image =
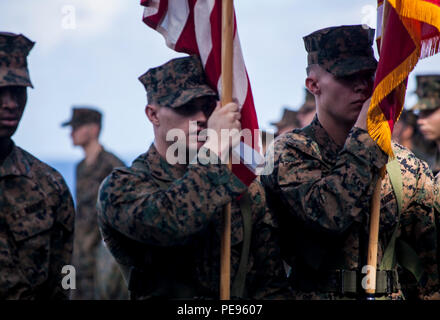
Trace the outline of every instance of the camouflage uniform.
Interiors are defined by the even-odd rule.
[[[63,289],[61,285],[63,276],[61,272],[64,265],[70,265],[73,241],[74,211],[72,197],[63,178],[58,172],[19,147],[13,145],[11,151],[0,165],[0,299],[67,299],[68,291]],[[0,86],[31,86],[25,58],[34,43],[22,35],[0,33]]]
[[[420,75],[416,77],[417,81],[417,86],[416,93],[419,99],[419,101],[411,109],[415,111],[434,110],[440,107],[440,75]],[[414,152],[419,157],[427,162],[434,174],[434,175],[440,172],[440,152],[439,147],[435,142],[433,148],[427,148],[426,146],[430,142],[424,141],[423,145],[417,146]]]
[[[109,299],[128,298],[128,292],[124,285],[122,275],[119,270],[116,263],[103,244],[99,231],[96,212],[96,203],[99,187],[104,178],[109,175],[114,168],[124,166],[124,163],[113,154],[102,149],[93,164],[88,165],[84,159],[76,165],[76,211],[74,245],[73,257],[72,262],[76,269],[77,288],[72,293],[72,299]],[[78,127],[87,123],[96,123],[101,125],[101,113],[93,109],[81,107],[74,107],[71,121],[63,123],[64,126]]]
[[[106,262],[114,265],[114,261],[102,253],[102,246],[101,239],[97,222],[96,207],[99,185],[114,168],[124,166],[123,162],[114,155],[102,149],[94,164],[88,166],[83,159],[77,166],[76,171],[76,201],[77,207],[73,258],[73,262],[77,271],[77,289],[72,296],[76,299],[100,299],[100,296],[95,296],[95,292],[99,293],[103,291],[98,288],[94,288],[96,284],[100,285],[95,278],[101,273],[107,274],[109,269],[98,269],[99,266],[103,266]],[[107,280],[117,282],[114,284],[102,284],[108,288],[114,286],[119,287],[122,276],[116,268],[116,272]],[[113,291],[104,294],[111,299],[119,297],[122,293]],[[101,251],[100,256],[106,260],[98,263],[98,250]],[[103,279],[106,275],[102,274],[99,276]]]
[[[96,249],[96,265],[94,279],[94,298],[98,300],[127,300],[129,297],[128,289],[118,264],[107,248],[103,240],[101,239]]]
[[[189,164],[186,168],[171,165],[159,155],[153,144],[146,153],[138,157],[130,168],[114,170],[101,186],[98,201],[98,219],[105,242],[125,273],[133,299],[143,299],[158,296],[170,298],[218,298],[220,269],[220,240],[222,221],[222,207],[231,202],[231,234],[231,280],[235,279],[237,272],[244,240],[243,221],[240,207],[235,199],[244,193],[248,188],[223,164],[204,163]],[[251,199],[252,233],[249,257],[247,268],[245,297],[257,299],[283,297],[288,292],[277,240],[276,223],[265,205],[265,195],[260,183],[254,182],[248,189]],[[200,60],[195,57],[173,59],[163,66],[151,70],[140,78],[147,89],[149,103],[156,102],[176,108],[196,97],[216,94],[206,85]]]
[[[352,128],[343,146],[336,145],[315,116],[313,122],[305,128],[288,133],[275,140],[272,152],[267,152],[268,162],[274,161],[274,172],[270,175],[261,177],[267,193],[268,205],[276,213],[280,223],[282,236],[281,250],[283,257],[293,267],[290,278],[296,299],[340,299],[362,297],[363,291],[360,282],[362,278],[361,269],[366,263],[368,242],[370,201],[380,168],[386,164],[387,157],[370,137],[366,131],[357,127]],[[438,289],[438,273],[435,259],[436,249],[436,237],[433,213],[433,177],[427,165],[401,146],[394,144],[394,150],[401,167],[404,195],[403,211],[399,219],[397,213],[397,203],[388,175],[384,178],[381,195],[381,212],[378,255],[379,264],[397,224],[399,222],[399,236],[404,239],[415,249],[424,267],[424,273],[419,287],[421,295],[428,295]],[[347,58],[365,53],[363,45],[371,48],[370,62],[354,66],[358,59],[350,59],[347,68],[349,73],[375,67],[371,46],[373,32],[355,26],[325,29],[305,38],[306,47],[309,52],[336,43],[343,52],[354,45],[349,42],[360,38],[364,44],[356,48],[357,52],[340,54]],[[344,274],[356,272],[356,293],[350,294],[342,291]],[[312,60],[330,71],[335,64]],[[344,64],[342,60],[337,66],[339,76],[343,74]],[[389,291],[396,292],[398,288],[397,284]],[[368,56],[355,58],[367,60]],[[396,278],[396,271],[389,275]],[[333,54],[337,54],[337,48],[333,48]]]

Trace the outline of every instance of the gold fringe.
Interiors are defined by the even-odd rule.
[[[369,134],[373,138],[383,151],[393,158],[394,156],[391,145],[391,131],[388,122],[379,105],[381,101],[400,85],[401,85],[416,65],[419,59],[427,57],[439,52],[440,46],[440,36],[425,40],[421,40],[421,28],[419,22],[423,22],[432,25],[440,32],[440,6],[421,0],[387,0],[393,7],[401,18],[402,22],[410,35],[416,47],[409,57],[382,80],[374,90],[368,113],[367,126]],[[400,102],[404,104],[404,96]]]
[[[422,59],[433,55],[439,52],[440,46],[440,35],[435,37],[425,40],[422,41],[421,51],[421,55],[420,58]]]
[[[371,137],[376,141],[380,148],[393,159],[394,155],[391,146],[391,130],[389,126],[388,121],[385,117],[379,105],[381,101],[403,82],[414,68],[418,61],[420,54],[420,48],[417,47],[409,57],[382,80],[374,90],[368,113],[367,124],[368,131]]]
[[[368,131],[371,137],[379,146],[390,158],[394,158],[394,155],[391,144],[391,131],[387,120],[381,109],[377,106],[376,108],[370,108],[368,112],[367,125]]]
[[[437,5],[426,1],[420,0],[387,0],[393,7],[399,15],[407,18],[416,20],[432,25],[440,32],[440,7]]]

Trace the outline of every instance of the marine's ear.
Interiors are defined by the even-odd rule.
[[[315,96],[320,94],[320,83],[319,85],[320,67],[317,65],[312,65],[308,67],[307,72],[307,77],[305,80],[305,85],[308,91],[314,95],[316,95]]]
[[[159,107],[156,105],[152,104],[148,104],[145,108],[145,113],[147,117],[152,124],[157,126],[160,125],[158,114]]]

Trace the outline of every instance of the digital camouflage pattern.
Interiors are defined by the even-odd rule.
[[[67,299],[69,291],[62,288],[62,278],[66,275],[61,273],[63,266],[71,264],[71,259],[73,240],[74,216],[74,209],[71,195],[64,180],[58,172],[20,148],[14,145],[12,151],[0,165],[0,299]]]
[[[192,56],[173,59],[161,66],[149,69],[146,73],[139,77],[140,82],[144,85],[147,92],[148,103],[174,108],[181,106],[193,99],[204,96],[217,96],[216,92],[208,86],[202,64],[198,56],[194,55]]]
[[[76,166],[76,204],[77,208],[76,212],[74,244],[73,261],[76,271],[77,289],[72,291],[72,299],[98,299],[101,297],[95,297],[95,285],[97,274],[102,271],[97,269],[97,251],[100,245],[101,241],[97,220],[96,204],[99,186],[105,178],[114,168],[124,166],[123,162],[114,155],[104,150],[102,150],[93,164],[89,165],[83,160]],[[116,272],[113,281],[118,282],[122,281],[122,276]],[[114,294],[117,298],[120,292],[108,292],[107,296],[112,297]],[[110,289],[112,284],[102,284]],[[115,263],[110,259],[106,259],[110,263]],[[117,286],[118,284],[112,285]]]
[[[195,292],[183,296],[188,299],[195,298],[218,299],[219,292],[220,256],[220,240],[222,221],[222,208],[232,200],[231,227],[232,232],[231,247],[231,280],[235,278],[239,263],[243,238],[243,224],[239,206],[236,201],[232,201],[248,189],[224,164],[190,164],[185,168],[170,165],[158,153],[153,144],[148,152],[138,157],[129,169],[116,169],[101,185],[98,204],[98,215],[101,232],[110,251],[123,268],[132,266],[147,273],[148,281],[142,283],[141,293],[131,292],[132,298],[139,299],[151,298],[152,294],[175,299],[175,295],[167,286],[177,282],[195,288]],[[265,205],[265,195],[260,183],[254,182],[249,188],[251,198],[252,224],[252,236],[246,281],[247,297],[256,299],[285,297],[288,292],[286,279],[279,253],[279,246],[274,218]],[[157,180],[170,186],[161,188]]]
[[[97,247],[96,254],[97,254],[96,261],[95,284],[94,283],[95,293],[95,299],[100,300],[128,300],[129,294],[127,286],[117,263],[105,245],[102,239]]]
[[[350,132],[344,146],[338,146],[327,133],[316,116],[310,126],[289,133],[278,138],[271,147],[273,152],[267,152],[268,161],[274,161],[274,171],[270,176],[262,176],[262,182],[266,189],[268,204],[279,220],[282,234],[282,256],[292,267],[292,280],[296,299],[337,299],[350,297],[312,289],[320,287],[320,282],[326,282],[325,275],[334,269],[359,270],[366,264],[369,228],[369,215],[370,201],[380,168],[387,163],[387,157],[374,142],[365,130],[355,127]],[[381,212],[378,255],[378,265],[397,223],[400,223],[399,236],[414,248],[422,262],[425,271],[419,286],[419,296],[427,296],[438,290],[438,275],[436,259],[436,235],[433,212],[433,176],[427,165],[402,146],[394,144],[394,152],[400,164],[402,173],[404,199],[403,212],[398,222],[397,203],[388,175],[384,179],[381,195]]]
[[[428,165],[431,169],[434,175],[435,175],[440,172],[440,151],[437,146],[436,147],[429,150],[422,150],[422,148],[415,148],[414,151],[417,157],[427,162]]]
[[[74,107],[72,113],[72,118],[68,121],[65,122],[61,125],[64,127],[69,125],[73,127],[78,127],[85,124],[91,123],[95,123],[101,126],[102,119],[102,115],[99,111],[92,108],[86,107]]]
[[[417,103],[413,106],[412,110],[420,110],[418,111],[427,110],[432,110],[436,109],[440,107],[440,75],[416,75],[417,82],[417,86],[416,93],[419,99]]]
[[[0,87],[9,86],[26,86],[33,87],[30,78],[29,72],[27,66],[27,56],[34,45],[34,43],[22,34],[16,34],[4,32],[0,32]]]
[[[372,45],[374,38],[374,29],[369,28],[361,25],[348,26],[330,27],[316,31],[303,38],[308,56],[308,65],[318,64],[336,77],[348,76],[361,71],[375,71],[377,66],[377,62],[374,56]]]

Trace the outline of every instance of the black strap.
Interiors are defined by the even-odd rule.
[[[243,242],[240,260],[239,267],[232,286],[231,292],[231,296],[240,298],[244,298],[244,293],[246,278],[248,263],[249,254],[251,241],[252,227],[252,221],[251,200],[250,196],[247,191],[240,200],[240,207],[243,220]]]

